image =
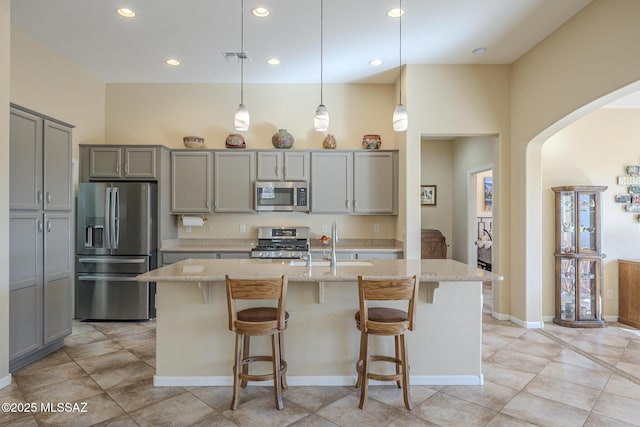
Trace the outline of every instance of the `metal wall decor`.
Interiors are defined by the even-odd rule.
[[[617,181],[618,185],[627,186],[627,193],[619,194],[615,195],[615,202],[624,205],[625,212],[636,213],[640,213],[640,165],[630,165],[626,167],[626,175],[618,176]],[[640,215],[638,215],[637,219],[640,223]]]

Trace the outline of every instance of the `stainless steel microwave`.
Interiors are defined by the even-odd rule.
[[[255,211],[290,211],[309,212],[309,207],[308,186],[307,182],[279,181],[260,181],[255,183]]]

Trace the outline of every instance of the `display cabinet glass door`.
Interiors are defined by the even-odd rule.
[[[595,321],[600,319],[599,281],[599,273],[600,263],[599,259],[558,258],[561,282],[560,297],[560,319],[567,321]]]

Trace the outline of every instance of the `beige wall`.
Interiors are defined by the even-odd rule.
[[[555,215],[553,186],[574,185],[604,185],[609,187],[603,195],[602,226],[603,241],[602,252],[606,254],[604,262],[604,315],[614,319],[618,313],[618,259],[638,259],[639,248],[640,225],[637,214],[624,212],[624,206],[614,202],[615,195],[628,193],[627,186],[617,185],[617,177],[626,174],[626,166],[639,164],[637,137],[640,132],[640,109],[601,109],[587,115],[568,126],[546,141],[542,149],[542,179],[543,233],[542,237],[543,253],[543,316],[548,318],[554,315],[555,268],[553,255],[555,242],[554,237]],[[603,146],[609,155],[603,157]],[[607,291],[612,291],[608,299]]]
[[[421,228],[426,229],[438,229],[444,236],[449,246],[453,239],[453,219],[452,215],[453,205],[453,193],[452,189],[453,181],[452,173],[453,169],[453,140],[431,140],[423,139],[421,143],[421,164],[420,173],[421,177],[420,185],[437,185],[437,195],[436,205],[420,205],[421,217]],[[451,246],[447,250],[447,257],[451,259]]]
[[[9,173],[9,164],[10,152],[9,137],[10,69],[10,0],[0,0],[0,388],[4,387],[9,381],[9,303]]]
[[[542,143],[576,119],[611,100],[638,89],[640,85],[631,85],[640,79],[640,56],[629,53],[637,51],[637,42],[640,38],[640,2],[633,0],[595,0],[584,9],[516,62],[513,67],[511,106],[512,131],[511,136],[511,191],[509,195],[511,214],[509,252],[519,255],[511,258],[511,317],[532,325],[539,325],[543,311],[542,304],[543,277],[541,268],[543,256],[542,238],[543,228],[542,222],[541,151]]]

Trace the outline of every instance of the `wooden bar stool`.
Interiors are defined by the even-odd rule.
[[[287,388],[286,379],[287,364],[284,358],[284,346],[283,333],[286,328],[289,315],[286,311],[287,277],[268,279],[233,279],[226,275],[227,300],[229,316],[229,329],[236,333],[234,366],[233,371],[233,394],[231,409],[237,409],[239,401],[239,392],[241,387],[245,387],[248,381],[264,381],[273,380],[275,404],[279,410],[283,409],[282,390]],[[262,355],[250,356],[250,336],[271,336],[272,341],[272,352],[270,356]],[[277,300],[277,307],[258,307],[245,309],[238,311],[236,305],[236,300]],[[272,373],[262,374],[249,374],[249,364],[255,362],[272,362],[273,368]]]
[[[415,303],[418,291],[418,284],[416,276],[408,278],[392,278],[388,279],[376,278],[369,279],[358,276],[359,305],[360,309],[355,315],[356,325],[361,334],[359,359],[356,365],[356,370],[358,374],[356,388],[361,388],[360,409],[365,409],[368,393],[368,380],[391,381],[396,381],[398,387],[403,389],[404,402],[407,409],[413,409],[410,397],[409,366],[407,358],[406,331],[415,329]],[[393,336],[395,341],[395,356],[369,355],[369,335]],[[381,361],[395,363],[395,374],[379,374],[370,372],[370,364],[374,361]],[[395,301],[398,300],[408,300],[408,311],[386,307],[368,307],[368,301]]]

